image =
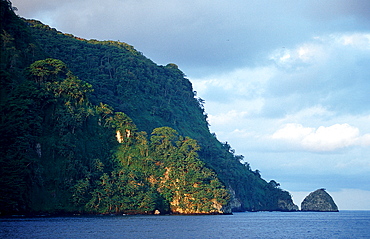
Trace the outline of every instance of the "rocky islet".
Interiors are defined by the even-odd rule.
[[[322,188],[310,193],[302,202],[301,205],[301,211],[307,211],[326,212],[338,212],[339,210],[332,197]]]

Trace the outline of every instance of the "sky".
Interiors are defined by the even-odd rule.
[[[12,0],[13,6],[18,8],[17,14],[26,18],[36,19],[60,31],[87,39],[114,40],[128,43],[159,65],[176,63],[191,82],[198,96],[205,100],[205,106],[211,130],[221,142],[228,142],[238,155],[243,155],[254,171],[258,169],[265,180],[274,180],[280,183],[282,188],[290,192],[295,203],[299,206],[305,196],[316,189],[325,188],[337,204],[340,210],[370,210],[370,3],[366,0],[202,0]]]

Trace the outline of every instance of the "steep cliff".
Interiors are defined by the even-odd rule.
[[[279,199],[278,202],[278,206],[281,211],[297,211],[299,210],[298,206],[294,204],[292,200],[285,200]]]
[[[258,170],[253,171],[240,154],[236,155],[229,144],[220,142],[209,130],[203,100],[197,97],[191,83],[175,64],[158,65],[124,42],[88,40],[62,33],[38,21],[21,19],[12,10],[10,1],[1,0],[0,33],[1,60],[0,64],[1,84],[0,96],[1,122],[0,195],[0,206],[11,212],[33,209],[38,211],[53,210],[65,211],[71,209],[70,203],[87,204],[96,211],[102,210],[94,205],[102,201],[100,190],[109,186],[116,187],[104,196],[107,203],[105,208],[112,209],[111,200],[120,201],[127,191],[138,197],[133,201],[125,202],[125,205],[141,206],[145,212],[153,204],[164,201],[156,194],[166,194],[168,205],[162,205],[163,209],[172,206],[174,211],[180,205],[197,205],[199,212],[203,212],[202,206],[207,204],[209,200],[194,202],[192,196],[178,198],[177,192],[153,191],[151,178],[143,184],[139,179],[153,172],[143,168],[143,158],[150,163],[169,153],[150,158],[145,141],[156,128],[167,126],[176,130],[182,138],[184,151],[187,137],[196,140],[198,146],[194,158],[203,162],[201,171],[203,183],[180,184],[176,181],[180,176],[187,177],[191,174],[185,170],[183,175],[176,174],[170,182],[174,182],[170,189],[180,187],[189,190],[189,185],[199,197],[209,199],[218,192],[223,192],[223,187],[228,188],[232,198],[230,208],[234,210],[288,210],[280,203],[291,199],[289,193],[278,187],[276,183],[267,183],[261,176]],[[121,112],[132,120],[138,129],[134,134],[136,144],[130,145],[132,152],[119,149],[127,138],[132,138],[124,128],[120,130],[105,120],[118,118],[117,112]],[[48,77],[37,71],[41,62],[63,68],[63,75],[50,72]],[[125,162],[125,174],[117,171],[117,158],[121,158],[120,163]],[[212,210],[217,210],[226,203],[213,202]],[[135,205],[144,198],[149,198],[144,205]],[[156,161],[158,167],[163,171],[167,167]],[[204,190],[203,185],[211,186],[212,190]],[[127,182],[132,183],[133,188],[126,188]],[[30,66],[35,63],[34,68],[30,73]],[[223,193],[219,193],[219,198],[225,198]],[[183,165],[176,165],[177,170]],[[191,173],[193,179],[197,174]]]
[[[338,208],[333,199],[325,190],[326,189],[319,189],[313,192],[312,192],[305,198],[301,204],[301,211],[312,211],[331,212],[338,212]]]

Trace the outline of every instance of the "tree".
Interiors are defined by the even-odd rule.
[[[41,60],[37,61],[30,65],[29,70],[30,74],[35,81],[40,84],[44,83],[48,81],[53,81],[58,80],[61,78],[66,78],[67,72],[68,72],[66,64],[60,60],[55,59],[51,58],[47,58],[49,59]]]

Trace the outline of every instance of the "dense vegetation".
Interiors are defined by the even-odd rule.
[[[243,156],[234,154],[234,150],[226,143],[221,143],[209,132],[206,114],[203,107],[204,101],[196,96],[189,81],[174,63],[159,67],[128,44],[111,41],[86,40],[62,33],[34,20],[24,20],[15,15],[9,1],[1,0],[1,51],[0,74],[1,78],[0,105],[1,109],[0,213],[48,212],[52,213],[67,212],[102,213],[151,213],[155,212],[192,213],[215,213],[223,211],[228,201],[239,201],[238,210],[285,210],[278,204],[283,200],[291,202],[289,193],[280,189],[275,181],[268,183],[262,179],[258,171],[252,171],[247,163],[242,164]]]

